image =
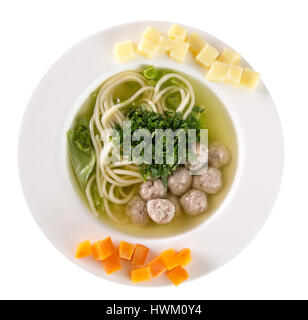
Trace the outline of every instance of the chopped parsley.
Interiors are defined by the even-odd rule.
[[[200,123],[192,112],[186,119],[183,119],[183,114],[181,113],[170,111],[166,111],[162,114],[147,110],[144,106],[132,107],[126,110],[126,120],[129,120],[131,124],[131,135],[138,129],[146,129],[150,131],[152,135],[152,138],[156,136],[156,129],[170,129],[174,132],[179,129],[183,129],[187,133],[188,129],[196,129],[197,139],[199,142],[200,138]],[[167,184],[167,179],[178,166],[180,154],[178,148],[178,137],[174,136],[174,164],[167,164],[166,157],[166,139],[163,140],[163,164],[155,164],[155,144],[152,151],[152,164],[142,163],[139,166],[140,173],[145,181],[149,177],[154,179],[157,178],[161,178],[165,187]],[[121,134],[119,136],[119,142],[117,139],[117,144],[123,145],[123,136],[124,132],[118,124],[114,129]],[[141,142],[131,141],[131,147],[133,148]],[[202,112],[199,106],[198,108],[198,112]],[[188,151],[187,149],[186,160],[188,155]],[[155,139],[152,140],[154,145]]]

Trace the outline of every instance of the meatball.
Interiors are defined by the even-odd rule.
[[[194,151],[193,149],[194,159],[190,161],[186,164],[186,166],[190,171],[194,173],[199,172],[203,172],[204,168],[206,168],[206,164],[208,163],[208,147],[205,145],[197,142],[196,147]]]
[[[191,188],[192,181],[192,177],[189,170],[187,168],[183,167],[178,167],[174,172],[168,179],[168,187],[170,191],[173,195],[181,195],[183,194]]]
[[[166,189],[163,185],[162,180],[158,179],[154,179],[156,180],[149,180],[145,182],[140,185],[139,193],[142,199],[146,201],[153,199],[164,198],[166,197],[167,190]]]
[[[174,204],[175,208],[175,216],[183,214],[182,213],[182,208],[180,204],[179,199],[177,196],[170,194],[168,194],[166,198],[171,202]]]
[[[208,161],[210,166],[217,168],[219,168],[229,163],[230,159],[231,156],[229,150],[222,144],[217,142],[213,142],[209,147]]]
[[[221,189],[222,185],[222,180],[221,173],[219,169],[213,167],[209,167],[202,175],[198,175],[194,176],[193,181],[193,188],[198,189],[210,194],[213,194],[217,192]]]
[[[184,210],[187,215],[197,215],[204,212],[207,208],[207,199],[206,194],[202,191],[194,189],[191,189],[180,198],[180,202]]]
[[[175,208],[174,204],[170,201],[166,199],[154,199],[147,201],[147,205],[146,203],[148,214],[153,221],[158,224],[165,224],[171,222],[175,214]]]
[[[131,220],[134,224],[142,226],[148,224],[149,220],[148,214],[146,208],[146,203],[139,196],[135,196],[127,203],[126,208],[126,212],[127,216],[129,216]]]

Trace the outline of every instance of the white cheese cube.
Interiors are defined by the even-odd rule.
[[[175,40],[173,49],[171,50],[169,56],[173,59],[180,63],[184,62],[185,59],[187,55],[189,48],[190,44],[180,40]]]
[[[126,62],[134,58],[135,53],[134,50],[134,46],[131,40],[128,41],[120,42],[115,44],[114,47],[113,53],[118,61],[122,63],[125,62]]]
[[[211,66],[206,76],[206,79],[210,81],[224,82],[229,72],[230,66],[229,64],[223,63],[216,61],[214,61]]]
[[[154,42],[145,38],[144,38],[140,40],[140,41],[137,48],[138,52],[148,58],[150,58],[158,51],[159,45]]]
[[[159,51],[162,52],[169,52],[173,49],[175,44],[175,40],[168,38],[164,36],[160,36],[159,43]]]
[[[180,40],[185,41],[187,36],[187,30],[184,28],[176,24],[173,24],[170,28],[168,32],[168,37],[172,39],[176,39]]]
[[[205,46],[206,42],[199,34],[195,32],[195,33],[190,34],[187,40],[188,43],[190,43],[190,47],[194,54],[198,54],[203,48]]]
[[[260,79],[260,73],[258,73],[250,69],[246,68],[243,73],[241,79],[240,84],[245,87],[249,89],[254,89],[257,85]]]
[[[207,43],[206,43],[204,47],[196,57],[196,61],[203,66],[207,68],[209,68],[218,56],[219,55],[219,51]]]
[[[224,48],[217,60],[221,62],[227,63],[230,64],[234,64],[234,65],[238,64],[241,58],[241,55],[238,53],[228,48]]]
[[[152,41],[158,44],[161,34],[159,31],[154,28],[150,26],[148,26],[146,30],[143,32],[142,37]]]
[[[235,86],[239,86],[244,68],[240,66],[236,65],[230,65],[229,73],[228,74],[225,80],[225,82]]]

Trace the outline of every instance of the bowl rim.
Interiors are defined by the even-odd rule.
[[[241,171],[240,148],[240,139],[235,122],[234,117],[223,100],[219,97],[213,89],[209,87],[202,77],[198,73],[192,74],[193,70],[183,64],[175,65],[170,68],[170,62],[161,61],[162,66],[157,63],[154,66],[158,68],[167,68],[177,73],[189,76],[196,80],[210,91],[220,103],[231,122],[235,136],[236,152],[237,153],[236,160],[237,161],[232,181],[229,188],[221,202],[215,210],[205,217],[203,219],[198,225],[195,225],[179,233],[177,233],[160,237],[157,236],[153,237],[144,237],[140,235],[135,239],[142,240],[149,240],[153,241],[158,240],[165,240],[182,236],[196,231],[203,228],[205,224],[210,223],[218,215],[220,215],[224,208],[230,200],[229,199],[236,190]],[[134,61],[119,66],[96,79],[82,92],[76,100],[67,118],[67,131],[71,127],[79,111],[92,93],[102,85],[106,81],[112,77],[122,72],[129,71],[135,71],[140,69],[146,65],[139,61]],[[111,226],[96,218],[91,214],[93,218],[99,224],[103,223],[107,229],[114,230],[125,237],[130,236],[132,237],[131,233],[122,232],[116,229],[113,229]],[[66,155],[65,163],[70,167],[68,151]],[[67,145],[68,143],[65,135],[66,149],[68,149]],[[76,179],[76,177],[71,177],[71,179]],[[89,207],[86,208],[91,211]],[[206,212],[201,214],[207,214]]]

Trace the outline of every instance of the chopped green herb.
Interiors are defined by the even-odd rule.
[[[131,131],[132,135],[137,129],[147,129],[152,133],[152,137],[154,137],[156,133],[156,129],[170,129],[174,132],[179,129],[183,129],[186,133],[188,129],[197,129],[197,139],[200,140],[200,125],[198,120],[191,114],[185,119],[183,119],[183,114],[171,111],[166,111],[162,114],[147,110],[143,106],[136,109],[129,109],[126,115],[126,120],[130,120],[131,124]],[[176,136],[174,139],[174,164],[171,165],[166,163],[166,139],[163,140],[163,164],[155,164],[155,147],[152,151],[152,164],[148,164],[144,163],[139,165],[140,172],[144,180],[149,177],[153,178],[161,178],[165,186],[167,186],[167,179],[178,166],[179,160],[181,156],[178,151],[178,140]],[[119,126],[114,127],[120,134],[120,144],[123,144],[123,131]],[[133,148],[141,142],[131,141],[131,147]],[[118,138],[114,143],[119,143]],[[188,150],[186,156],[188,156]]]
[[[197,113],[201,113],[205,110],[204,107],[198,106],[194,106],[193,108],[193,112]]]

